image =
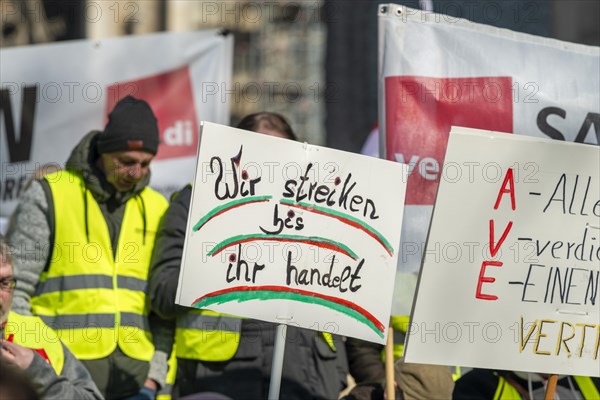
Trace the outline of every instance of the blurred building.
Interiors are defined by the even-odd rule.
[[[234,125],[246,114],[262,110],[278,112],[288,117],[301,139],[314,144],[323,144],[325,136],[324,127],[324,105],[322,100],[324,79],[324,52],[325,28],[321,20],[321,1],[294,2],[290,1],[175,1],[167,1],[167,14],[166,29],[172,31],[212,28],[230,29],[235,38],[233,81],[231,87],[224,89],[231,104],[232,121]]]
[[[231,104],[232,125],[245,114],[261,110],[280,112],[289,117],[302,140],[357,152],[377,118],[377,10],[381,1],[368,0],[240,1],[160,0],[132,1],[28,0],[14,1],[0,0],[1,30],[0,46],[4,47],[83,38],[99,39],[108,37],[168,30],[175,31],[215,28],[228,29],[235,37],[234,75],[231,87],[222,88]],[[434,0],[428,2],[434,11],[524,32],[592,45],[600,45],[600,0],[506,0],[502,1]],[[399,0],[395,3],[418,7],[423,1]]]
[[[288,117],[301,139],[318,145],[325,142],[324,121],[324,59],[325,27],[321,19],[321,0],[299,2],[285,1],[193,1],[186,0],[124,1],[2,1],[2,47],[80,38],[100,39],[115,36],[163,31],[185,31],[212,28],[228,29],[235,37],[234,76],[230,87],[220,88],[231,105],[232,125],[248,113],[264,110],[279,112]]]

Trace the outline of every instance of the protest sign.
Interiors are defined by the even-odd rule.
[[[203,123],[199,153],[176,302],[185,306],[209,309],[229,314],[335,333],[384,343],[390,311],[403,210],[394,199],[404,197],[406,166],[386,161],[208,123]]]
[[[405,355],[407,362],[453,365],[567,375],[600,376],[599,346],[600,342],[600,299],[598,295],[600,262],[600,148],[596,146],[463,128],[452,128],[439,187],[418,286]],[[472,165],[487,166],[493,174],[483,174]],[[446,249],[445,256],[440,256],[433,248]]]
[[[16,205],[18,196],[28,178],[32,176],[36,169],[46,164],[63,167],[72,149],[85,134],[94,129],[102,130],[107,120],[107,115],[121,98],[130,95],[146,100],[152,108],[158,120],[161,144],[152,166],[151,186],[165,194],[178,190],[192,179],[198,140],[198,121],[208,120],[220,123],[229,123],[229,106],[217,93],[221,83],[231,81],[233,41],[231,37],[221,35],[215,30],[193,32],[165,33],[107,39],[99,41],[83,40],[5,49],[0,50],[0,113],[0,162],[2,166],[0,185],[0,216],[8,217]]]
[[[600,136],[600,49],[500,29],[445,15],[421,11],[393,4],[381,6],[379,17],[379,123],[385,159],[409,163],[410,176],[408,181],[398,280],[393,309],[395,315],[408,315],[417,272],[420,266],[433,203],[441,174],[450,126],[454,125],[599,145]]]

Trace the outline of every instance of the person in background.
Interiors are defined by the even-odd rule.
[[[464,400],[484,400],[491,399],[496,400],[513,399],[535,400],[544,399],[549,375],[524,372],[480,369],[473,369],[458,380],[453,393],[453,399]],[[553,399],[595,400],[600,399],[600,378],[596,377],[572,376],[559,376]]]
[[[168,203],[163,196],[147,187],[150,177],[150,164],[158,149],[159,139],[158,124],[150,106],[144,101],[128,96],[116,104],[103,131],[90,131],[74,148],[63,170],[45,175],[42,179],[32,181],[28,190],[23,193],[7,234],[9,242],[14,249],[15,270],[18,283],[14,295],[14,309],[20,314],[36,314],[48,325],[54,328],[65,344],[90,372],[100,390],[107,399],[125,398],[141,393],[146,397],[153,398],[156,390],[163,383],[166,372],[166,360],[155,357],[148,317],[147,279],[156,230]]]
[[[10,375],[14,381],[7,381],[0,384],[0,399],[29,399],[42,397],[49,400],[76,399],[88,400],[102,399],[101,395],[86,369],[59,340],[57,335],[37,317],[21,315],[11,311],[14,287],[16,283],[13,273],[12,259],[9,248],[3,236],[0,234],[0,376],[4,381]]]
[[[405,363],[401,360],[395,361],[395,385],[396,399],[409,400],[436,399],[434,400],[451,400],[454,384],[450,371],[446,366],[441,366],[409,363]],[[383,380],[368,383],[364,382],[359,384],[342,400],[384,400],[385,396],[384,392],[385,382]]]
[[[175,301],[184,243],[186,226],[191,200],[192,189],[189,184],[173,198],[157,234],[157,238],[149,280],[151,304],[154,312],[164,319],[175,319],[176,331],[177,377],[175,385],[175,395],[184,396],[200,392],[215,392],[237,399],[263,399],[267,397],[276,325],[271,323],[222,315],[211,311],[186,308],[176,305]],[[339,336],[288,326],[280,395],[281,399],[335,399],[346,384],[347,364],[343,342]],[[238,124],[238,128],[289,139],[295,140],[295,134],[285,119],[278,114],[263,112],[247,116]]]

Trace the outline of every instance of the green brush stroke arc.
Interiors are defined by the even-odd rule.
[[[353,251],[347,246],[341,243],[320,237],[293,235],[274,235],[252,234],[245,235],[238,235],[224,240],[216,245],[212,250],[207,253],[210,257],[237,242],[243,241],[260,240],[294,241],[301,242],[310,242],[321,243],[326,245],[338,247],[347,253],[352,258],[356,260],[358,257],[354,251]]]
[[[293,205],[297,204],[307,208],[312,208],[323,213],[333,215],[342,218],[346,219],[365,228],[367,230],[371,232],[376,235],[390,253],[393,254],[393,249],[391,245],[387,239],[380,233],[374,228],[368,224],[350,215],[324,207],[316,205],[303,202],[295,202],[291,200],[281,198],[280,203],[288,205]]]
[[[233,301],[242,302],[253,300],[289,300],[303,302],[303,303],[320,305],[334,310],[344,314],[366,325],[380,337],[384,338],[384,333],[377,329],[373,323],[357,311],[343,305],[336,303],[317,297],[304,295],[296,293],[272,291],[261,290],[263,291],[255,290],[257,291],[239,292],[227,293],[211,297],[205,298],[193,304],[193,308],[199,308],[208,307],[212,305],[217,305]]]
[[[218,206],[211,210],[194,225],[193,230],[196,231],[200,229],[203,225],[216,215],[220,213],[225,212],[228,208],[232,208],[243,205],[247,203],[251,203],[256,202],[270,200],[273,196],[256,196],[252,197],[244,198],[232,201],[220,206]]]

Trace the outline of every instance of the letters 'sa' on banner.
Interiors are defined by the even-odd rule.
[[[200,146],[177,298],[177,304],[278,323],[282,323],[384,343],[390,312],[403,212],[402,204],[395,200],[404,198],[407,169],[405,165],[292,141],[209,123],[203,123]]]
[[[2,169],[0,184],[0,217],[8,217],[17,203],[17,199],[26,182],[37,169],[47,164],[63,167],[72,149],[85,134],[94,129],[102,130],[107,122],[107,115],[119,100],[129,95],[146,100],[152,108],[158,120],[161,142],[152,167],[151,186],[167,195],[182,187],[191,180],[197,151],[199,120],[208,120],[219,123],[229,123],[229,108],[220,90],[231,81],[233,39],[219,34],[216,29],[196,32],[160,33],[139,36],[114,38],[99,41],[83,40],[5,49],[0,50],[0,162]]]
[[[600,376],[600,299],[599,292],[600,248],[600,149],[596,146],[463,128],[452,128],[445,158],[444,177],[439,186],[407,342],[406,361],[430,364],[464,365],[473,367],[569,375]],[[472,169],[473,162],[488,166],[495,174],[481,175]],[[430,250],[437,247],[449,249],[444,256]]]
[[[563,42],[474,23],[446,15],[425,12],[393,4],[381,6],[379,14],[379,87],[380,109],[379,123],[386,159],[409,164],[410,174],[407,187],[405,224],[403,228],[398,280],[393,312],[398,315],[407,315],[412,299],[407,289],[416,282],[415,274],[419,269],[437,186],[442,179],[444,156],[451,125],[599,145],[600,138],[600,48]],[[493,170],[484,163],[470,167],[479,174],[492,174]]]

